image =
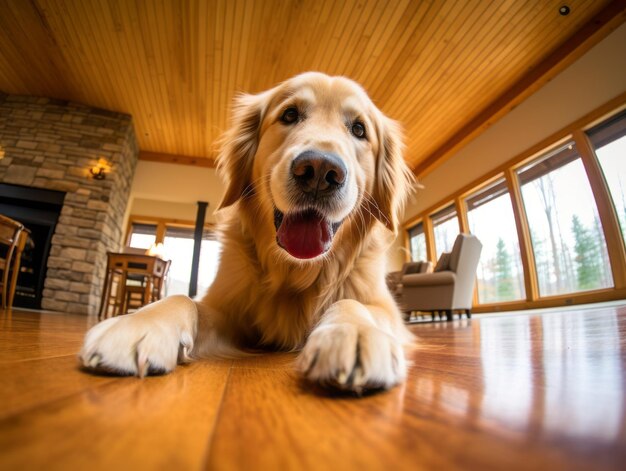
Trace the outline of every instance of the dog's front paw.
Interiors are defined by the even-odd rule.
[[[108,319],[96,325],[88,331],[79,357],[85,368],[119,374],[143,376],[150,374],[166,373],[172,371],[179,361],[186,361],[193,346],[193,334],[191,329],[181,329],[169,322],[164,322],[156,316],[152,317],[139,312],[132,314]]]
[[[360,395],[364,390],[387,389],[403,381],[406,376],[406,364],[402,347],[396,339],[376,327],[367,325],[358,325],[347,322],[322,325],[315,329],[309,338],[298,360],[298,365],[307,380],[327,388],[356,392]]]

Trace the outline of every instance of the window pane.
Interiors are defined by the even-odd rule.
[[[596,149],[596,153],[602,169],[611,194],[615,209],[618,216],[623,238],[626,242],[626,111],[616,117],[590,131],[590,138]]]
[[[199,265],[198,286],[197,294],[201,296],[204,294],[215,278],[217,271],[221,247],[221,245],[217,240],[216,241],[211,233],[208,237],[205,231],[205,235],[202,240]]]
[[[194,229],[185,227],[168,227],[164,240],[164,258],[172,260],[168,278],[168,295],[175,294],[188,294],[191,274],[194,242]],[[221,245],[210,230],[205,229],[201,244],[198,275],[198,285],[197,294],[202,296],[213,281],[216,275]]]
[[[502,179],[466,199],[470,232],[478,237],[483,246],[477,272],[477,282],[479,303],[492,303],[525,299],[524,277],[516,228],[511,201],[504,179]]]
[[[171,264],[168,275],[167,290],[167,295],[178,294],[188,295],[191,270],[194,240],[193,241],[194,232],[193,228],[167,227],[164,239],[164,258],[171,260]]]
[[[149,249],[154,243],[156,239],[156,234],[157,226],[148,224],[141,224],[133,223],[131,229],[131,233],[129,245],[131,247],[145,249]]]
[[[438,212],[431,216],[433,222],[433,226],[435,238],[436,256],[438,260],[442,252],[451,252],[455,240],[459,232],[459,226],[456,211],[454,205],[451,205],[446,208]]]
[[[422,222],[417,224],[409,230],[409,236],[411,253],[411,257],[413,261],[423,261],[427,260],[426,246],[426,242],[424,230]]]
[[[584,168],[573,143],[569,143],[518,171],[524,203],[530,228],[538,279],[540,295],[547,296],[610,287],[612,283],[609,261],[605,242],[593,196]]]

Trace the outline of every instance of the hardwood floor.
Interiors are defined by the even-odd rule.
[[[173,374],[141,379],[91,375],[80,370],[75,355],[92,320],[76,315],[15,311],[0,314],[0,469],[177,469],[482,469],[623,469],[626,458],[626,306],[534,314],[512,314],[415,325],[410,327],[420,340],[408,355],[412,364],[407,382],[393,390],[360,398],[336,396],[306,387],[292,370],[293,354],[273,354],[236,361],[205,361],[178,368]]]

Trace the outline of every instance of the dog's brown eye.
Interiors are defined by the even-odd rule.
[[[300,116],[297,108],[293,107],[288,107],[283,113],[280,119],[283,123],[288,124],[292,124],[298,121],[298,120]]]
[[[352,124],[351,131],[354,136],[358,138],[362,139],[366,137],[366,132],[364,124],[360,122],[356,122]]]

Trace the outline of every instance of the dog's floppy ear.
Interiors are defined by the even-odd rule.
[[[374,213],[381,222],[396,235],[399,219],[405,203],[407,199],[414,189],[415,177],[403,159],[403,135],[400,124],[380,114],[378,121],[378,127],[379,149],[376,162],[376,175],[373,193],[373,197],[377,207]]]
[[[235,98],[232,113],[232,120],[229,130],[222,136],[220,152],[217,161],[217,169],[226,185],[226,191],[217,210],[230,206],[235,203],[251,189],[253,164],[258,145],[260,129],[266,107],[267,100],[266,93],[257,95],[241,94]]]

